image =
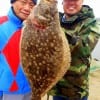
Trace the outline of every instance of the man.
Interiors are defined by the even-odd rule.
[[[32,9],[35,5],[36,4],[36,0],[11,0],[11,7],[9,11],[7,16],[0,17],[0,100],[30,100],[31,90],[29,83],[23,72],[22,67],[20,62],[19,49],[19,45],[21,33],[21,29],[23,25],[23,21],[28,17]]]
[[[91,52],[93,49],[100,36],[100,26],[96,21],[92,10],[89,6],[85,5],[83,5],[83,0],[63,0],[62,4],[63,4],[64,13],[60,13],[60,21],[62,28],[65,33],[70,45],[72,59],[70,68],[63,78],[56,84],[56,86],[51,89],[48,94],[54,95],[53,100],[87,100],[88,98],[89,93],[88,88],[88,76],[90,68],[90,64]]]

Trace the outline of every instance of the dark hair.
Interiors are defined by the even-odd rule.
[[[13,3],[17,0],[10,0],[10,3]],[[32,0],[35,5],[37,2],[37,0]]]

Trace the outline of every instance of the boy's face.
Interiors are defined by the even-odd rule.
[[[64,11],[67,15],[73,15],[77,13],[81,10],[83,2],[83,0],[63,0],[63,4],[62,2]]]
[[[32,0],[16,0],[13,4],[12,2],[12,6],[16,15],[21,19],[24,20],[28,17],[32,9],[35,5]]]

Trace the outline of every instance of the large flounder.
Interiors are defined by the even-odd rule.
[[[32,99],[30,100],[41,100],[41,97],[45,95],[63,76],[68,69],[70,65],[70,52],[68,43],[65,37],[65,35],[61,29],[59,21],[59,19],[56,1],[54,0],[41,0],[40,2],[32,11],[30,15],[26,21],[25,25],[22,31],[21,44],[21,59],[23,67],[23,69],[29,81],[32,88]],[[34,18],[39,24],[39,26],[34,24]]]

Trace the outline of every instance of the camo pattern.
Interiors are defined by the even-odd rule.
[[[88,95],[89,88],[88,87],[88,76],[90,68],[91,55],[90,54],[98,40],[98,39],[100,36],[100,23],[96,23],[98,22],[96,21],[92,10],[89,6],[85,6],[85,4],[79,14],[76,15],[72,17],[68,20],[65,19],[64,14],[60,14],[60,19],[62,28],[65,33],[67,38],[68,38],[70,46],[72,59],[71,66],[70,68],[63,78],[47,93],[50,95],[55,95],[67,97],[70,99],[68,100],[79,100],[83,97]]]

